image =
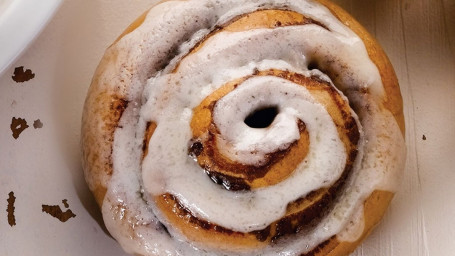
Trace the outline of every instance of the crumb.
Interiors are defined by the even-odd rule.
[[[19,135],[26,129],[29,127],[25,119],[12,117],[12,121],[10,127],[13,134],[11,135],[16,139],[18,139]]]
[[[203,151],[204,147],[202,143],[197,141],[193,143],[192,144],[189,149],[189,155],[193,157],[196,157],[200,155]]]
[[[65,222],[72,218],[76,217],[76,215],[69,209],[64,212],[62,210],[59,205],[42,205],[42,212],[44,212],[61,221],[61,222]],[[62,200],[62,201],[65,207],[68,208],[69,206],[66,199]]]
[[[422,140],[426,141],[425,140],[427,139],[425,135],[423,135],[422,138]]]
[[[16,221],[14,213],[15,209],[14,202],[15,204],[16,197],[14,196],[14,192],[11,191],[9,194],[9,198],[7,200],[8,203],[7,210],[6,210],[8,214],[8,224],[12,227],[16,225]]]
[[[39,120],[41,119],[38,119],[34,121],[33,125],[34,129],[39,129],[43,127],[43,123]]]
[[[16,67],[14,71],[14,76],[13,74],[12,79],[17,83],[22,83],[30,80],[34,78],[35,76],[35,75],[30,69],[26,69],[24,72],[24,67],[22,66],[18,67]]]
[[[63,205],[64,203],[65,208],[69,208],[69,203],[68,205],[67,199],[63,199],[65,200],[62,200]]]

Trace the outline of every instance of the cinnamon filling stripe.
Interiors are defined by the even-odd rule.
[[[187,54],[182,57],[182,59],[191,54],[199,50],[209,38],[223,31],[234,32],[240,32],[255,29],[274,28],[290,26],[306,25],[311,24],[317,25],[327,30],[329,30],[326,26],[319,22],[305,16],[295,11],[274,9],[266,9],[264,10],[257,10],[253,12],[240,15],[222,25],[217,26],[208,34],[195,44],[195,45]],[[180,62],[175,67],[173,71],[174,73],[178,69]]]
[[[165,194],[155,197],[155,201],[157,205],[164,213],[171,225],[176,225],[180,231],[190,240],[196,242],[202,242],[210,246],[217,246],[223,249],[242,248],[259,248],[275,242],[284,236],[297,233],[310,226],[324,216],[332,205],[341,188],[344,184],[349,174],[349,171],[345,171],[340,179],[329,189],[325,188],[314,191],[307,196],[289,204],[287,214],[263,229],[247,233],[236,232],[205,220],[202,220],[196,217],[174,196],[170,194]],[[316,205],[314,201],[318,202]]]
[[[293,143],[286,149],[277,151],[267,155],[264,164],[260,166],[248,165],[234,162],[219,152],[216,137],[221,136],[213,120],[213,107],[218,100],[236,88],[241,83],[252,77],[250,76],[227,84],[207,97],[200,105],[195,108],[191,126],[194,142],[189,149],[191,154],[196,158],[199,164],[215,182],[222,185],[229,190],[247,190],[276,184],[287,178],[305,158],[309,147],[309,137],[304,123],[299,120],[298,125],[300,133],[300,139]],[[291,72],[274,70],[258,71],[254,76],[274,76],[286,79],[307,88],[316,99],[325,106],[337,126],[338,133],[344,144],[348,155],[352,154],[356,149],[359,138],[358,128],[354,119],[351,115],[347,104],[330,84],[315,77],[310,78]],[[194,143],[198,143],[197,154],[192,151]]]

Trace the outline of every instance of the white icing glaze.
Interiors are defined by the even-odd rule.
[[[383,86],[377,69],[369,58],[362,41],[352,32],[340,23],[327,9],[312,1],[262,0],[253,1],[231,0],[224,1],[202,0],[198,1],[171,1],[160,4],[152,9],[142,25],[116,43],[106,54],[116,55],[119,61],[110,65],[100,77],[102,84],[120,84],[119,91],[126,95],[130,102],[121,119],[114,136],[113,163],[114,172],[103,205],[103,214],[107,228],[127,252],[148,255],[252,255],[299,255],[343,230],[369,194],[376,189],[395,191],[397,178],[403,164],[404,148],[401,133],[392,115],[382,107]],[[264,154],[286,146],[299,138],[295,119],[299,118],[306,123],[310,137],[310,149],[308,155],[291,176],[279,184],[245,193],[235,193],[226,191],[214,184],[194,161],[187,156],[188,143],[192,136],[189,126],[193,109],[208,95],[227,82],[252,74],[257,70],[277,69],[294,71],[305,75],[320,74],[318,70],[306,71],[309,62],[314,62],[337,75],[333,82],[349,99],[359,118],[359,126],[365,128],[359,145],[360,151],[347,185],[334,208],[314,229],[283,240],[260,251],[205,251],[204,246],[188,243],[178,231],[168,226],[169,231],[176,239],[170,238],[160,226],[160,221],[166,224],[166,220],[149,197],[168,192],[172,193],[196,216],[231,229],[245,232],[261,229],[282,216],[288,203],[318,188],[332,184],[339,176],[346,160],[345,153],[333,123],[324,108],[316,102],[304,88],[274,77],[251,78],[219,101],[215,108],[214,119],[222,134],[219,139],[233,145],[233,149],[220,148],[222,152],[243,163],[259,164]],[[258,29],[242,32],[222,32],[210,37],[198,51],[185,57],[180,63],[176,73],[169,73],[191,47],[214,27],[240,14],[260,8],[290,8],[325,25],[330,31],[315,25],[293,26],[271,29]],[[269,130],[254,130],[243,125],[244,118],[252,109],[266,103],[279,106],[280,112]],[[141,165],[142,139],[147,121],[154,121],[158,125],[149,143],[149,153]],[[355,240],[358,232],[345,232],[341,239]],[[368,88],[370,94],[365,97],[351,88]],[[180,53],[171,61],[167,56],[180,45]],[[171,62],[163,71],[157,72],[166,61]],[[251,95],[261,96],[252,101],[244,104]],[[229,111],[228,105],[238,107],[238,111]],[[250,153],[252,149],[260,152],[253,157]],[[317,157],[329,154],[329,158]],[[238,150],[237,156],[232,149]]]

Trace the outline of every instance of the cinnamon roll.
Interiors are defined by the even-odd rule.
[[[134,22],[107,50],[95,74],[85,103],[82,128],[82,142],[85,177],[101,208],[107,229],[129,254],[143,255],[348,255],[363,240],[380,220],[397,188],[405,160],[404,125],[400,90],[392,67],[379,45],[351,16],[329,1],[245,0],[190,0],[160,2]]]

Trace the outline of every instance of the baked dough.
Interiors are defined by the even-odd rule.
[[[128,253],[139,255],[276,255],[282,251],[290,255],[348,255],[366,237],[380,220],[396,190],[405,159],[404,124],[399,86],[391,64],[381,48],[362,26],[339,7],[328,1],[297,1],[275,0],[241,1],[241,0],[162,1],[139,18],[108,48],[96,71],[85,102],[82,129],[82,142],[85,178],[102,210],[106,228]],[[266,122],[256,116],[266,115]]]

